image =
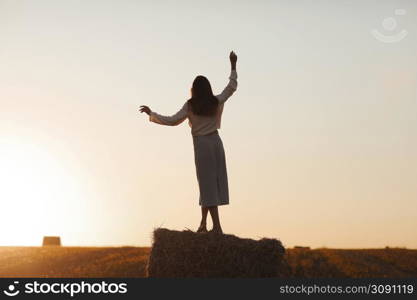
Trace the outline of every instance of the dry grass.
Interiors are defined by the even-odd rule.
[[[325,249],[303,250],[293,249],[287,252],[286,259],[290,266],[292,271],[292,277],[305,277],[309,278],[326,277],[352,278],[387,277],[395,278],[406,277],[417,277],[417,250],[398,248],[374,249]]]
[[[123,247],[115,248],[56,247],[0,247],[0,277],[146,277],[146,265],[150,251],[150,248]],[[286,249],[285,258],[291,268],[290,277],[392,277],[396,278],[403,277],[417,277],[417,250],[394,248],[387,249],[357,249],[353,250],[341,249],[316,249],[310,250]]]
[[[0,247],[0,277],[143,277],[146,272],[145,268],[149,253],[149,248],[125,247],[108,247],[104,248],[94,247]]]

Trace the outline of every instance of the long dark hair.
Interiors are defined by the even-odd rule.
[[[213,94],[210,82],[206,77],[199,75],[194,79],[191,91],[191,99],[188,100],[188,102],[192,112],[197,115],[206,116],[211,116],[215,114],[217,110],[218,104],[218,100]]]

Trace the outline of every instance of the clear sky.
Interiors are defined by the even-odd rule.
[[[27,1],[0,1],[0,245],[39,245],[43,235],[60,235],[64,245],[150,245],[152,229],[161,226],[173,229],[196,228],[199,222],[198,191],[190,130],[186,121],[178,127],[165,127],[149,122],[146,116],[138,113],[139,105],[146,104],[159,113],[174,114],[189,97],[191,82],[197,74],[209,77],[215,92],[221,92],[229,75],[228,52],[233,49],[238,55],[239,89],[226,104],[220,133],[225,146],[228,170],[231,204],[220,209],[224,232],[252,238],[273,237],[281,239],[285,246],[337,247],[350,248],[395,246],[417,248],[417,1],[394,1],[68,1],[45,0]],[[382,39],[372,33],[373,28],[385,35]]]

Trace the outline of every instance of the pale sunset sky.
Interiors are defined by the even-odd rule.
[[[116,246],[123,245],[150,246],[153,229],[160,226],[178,230],[198,228],[200,214],[192,140],[187,121],[174,128],[149,123],[147,116],[138,112],[139,105],[148,105],[158,113],[171,115],[176,112],[190,96],[190,87],[195,76],[201,74],[208,77],[216,94],[227,84],[230,68],[227,56],[232,49],[238,54],[239,89],[226,103],[220,132],[225,148],[229,179],[230,205],[219,208],[224,232],[251,238],[271,237],[280,239],[287,248],[295,245],[336,248],[402,247],[417,248],[417,4],[414,0],[393,1],[293,1],[67,1],[45,0],[22,1],[0,0],[0,245],[40,245],[43,235],[60,235],[65,246]],[[374,35],[374,29],[385,36]]]

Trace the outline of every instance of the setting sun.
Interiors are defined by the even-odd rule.
[[[0,181],[2,185],[0,192],[0,198],[2,202],[2,214],[0,220],[0,227],[2,231],[0,238],[0,245],[40,245],[43,235],[59,234],[70,225],[63,224],[64,216],[71,213],[71,203],[77,203],[80,196],[80,188],[75,177],[69,173],[61,161],[56,160],[46,149],[35,144],[19,142],[15,139],[4,139],[0,139]]]

